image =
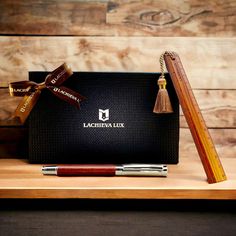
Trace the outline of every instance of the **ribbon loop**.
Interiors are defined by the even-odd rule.
[[[70,67],[65,63],[56,69],[46,77],[45,82],[45,83],[47,86],[50,85],[58,86],[65,82],[73,73]]]
[[[14,82],[9,84],[9,91],[11,96],[25,96],[25,95],[30,93],[35,90],[36,90],[37,85],[38,84],[32,81],[21,81],[19,82]]]
[[[86,98],[76,92],[66,87],[60,85],[64,82],[73,74],[72,70],[68,67],[66,63],[64,63],[56,69],[46,76],[45,81],[41,83],[36,83],[32,81],[26,81],[14,82],[9,84],[9,91],[11,96],[23,96],[23,98],[16,109],[14,115],[15,117],[19,118],[20,122],[23,124],[26,120],[37,101],[41,93],[41,90],[45,89],[49,89],[52,93],[61,99],[79,108],[80,106],[80,102]]]

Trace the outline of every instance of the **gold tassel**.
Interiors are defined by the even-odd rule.
[[[158,80],[159,91],[158,92],[155,104],[153,111],[155,113],[172,113],[173,111],[169,96],[168,92],[166,88],[166,80],[164,74],[164,54],[162,54],[160,58],[161,75]]]

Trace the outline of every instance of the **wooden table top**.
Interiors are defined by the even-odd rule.
[[[42,176],[41,171],[42,164],[29,164],[25,159],[0,159],[0,198],[77,198],[100,199],[236,199],[236,159],[232,158],[222,158],[222,163],[227,174],[228,180],[226,181],[214,184],[208,184],[206,180],[206,176],[198,156],[180,158],[180,163],[177,165],[169,165],[169,170],[168,177],[78,177],[70,177]]]

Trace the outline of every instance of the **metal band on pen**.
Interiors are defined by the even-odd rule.
[[[57,173],[58,167],[56,166],[46,166],[42,167],[42,173],[45,175],[57,175]]]

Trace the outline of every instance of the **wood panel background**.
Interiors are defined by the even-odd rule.
[[[48,1],[17,1],[0,1],[0,158],[21,157],[27,145],[27,127],[21,126],[11,119],[12,114],[19,102],[19,98],[10,97],[6,88],[9,82],[14,81],[26,80],[28,71],[37,70],[50,71],[63,62],[70,64],[73,70],[84,71],[130,71],[159,72],[158,57],[164,50],[175,50],[180,56],[200,107],[220,156],[224,158],[236,158],[236,41],[236,0],[207,0],[176,0],[154,1],[150,0],[138,1],[127,1],[123,0],[115,1],[72,1],[68,0]],[[180,157],[197,155],[195,147],[185,119],[181,113]]]

